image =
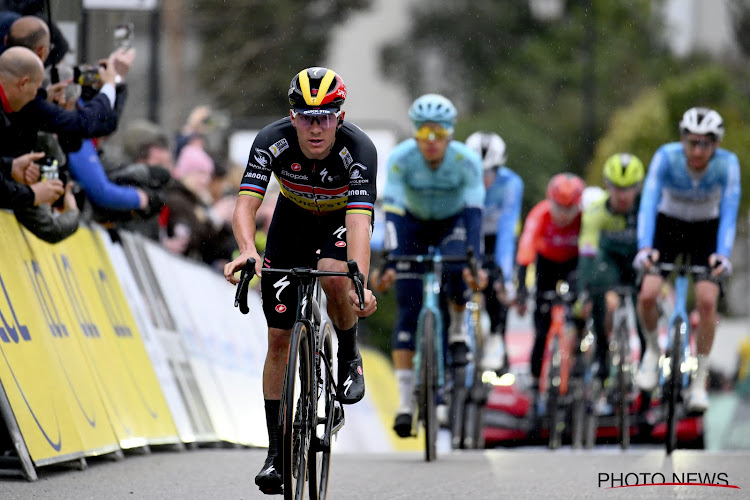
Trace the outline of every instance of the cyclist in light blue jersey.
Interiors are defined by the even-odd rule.
[[[642,194],[637,225],[638,251],[634,263],[635,268],[646,270],[657,260],[672,262],[681,253],[694,265],[707,265],[713,268],[710,275],[696,278],[695,301],[700,318],[697,328],[697,353],[698,365],[688,399],[688,410],[694,412],[706,411],[708,404],[706,386],[708,360],[714,337],[717,319],[717,302],[720,290],[717,278],[731,274],[732,266],[729,259],[734,241],[740,196],[740,166],[736,154],[719,147],[724,134],[723,120],[715,110],[697,107],[685,111],[679,126],[680,142],[665,144],[658,149],[651,162]],[[643,390],[653,390],[658,379],[657,368],[660,351],[657,339],[658,310],[657,299],[665,277],[648,273],[643,279],[638,300],[638,315],[644,330],[646,347],[636,381]]]
[[[384,193],[384,210],[386,214],[385,249],[395,255],[425,254],[430,247],[438,247],[444,255],[465,255],[467,245],[480,250],[481,213],[485,198],[481,158],[463,143],[452,140],[456,109],[449,99],[437,94],[426,94],[415,100],[408,113],[415,130],[414,137],[403,141],[394,148],[387,162],[387,177]],[[397,293],[398,317],[394,333],[393,357],[398,385],[400,402],[394,429],[400,437],[410,436],[413,411],[413,357],[415,349],[414,339],[422,295],[422,266],[415,265],[405,269],[388,269],[382,276],[372,278],[375,288],[384,292],[395,280]],[[469,355],[463,318],[466,300],[464,296],[465,287],[461,269],[446,265],[445,283],[448,300],[449,319],[448,338],[450,361],[455,365],[467,364]],[[472,282],[468,272],[464,271],[464,278]]]
[[[508,305],[515,300],[515,288],[512,278],[515,253],[516,236],[521,212],[524,185],[521,177],[506,166],[507,159],[505,142],[497,133],[478,131],[466,138],[466,144],[482,157],[486,195],[482,219],[483,249],[483,267],[488,270],[491,285],[484,289],[485,307],[490,319],[490,334],[485,340],[485,346],[482,364],[482,369],[498,371],[508,366],[507,351],[503,347],[505,343],[505,330]]]

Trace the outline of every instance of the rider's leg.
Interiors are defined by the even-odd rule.
[[[706,389],[706,384],[709,366],[709,356],[714,338],[717,321],[717,303],[719,292],[719,286],[711,281],[703,280],[695,284],[695,292],[696,307],[700,317],[696,334],[697,358],[698,366],[691,386],[689,398],[689,409],[693,411],[706,411],[708,404],[708,399]]]
[[[326,277],[320,281],[327,300],[327,311],[337,335],[338,345],[338,374],[337,397],[344,404],[353,404],[361,400],[365,393],[365,382],[363,371],[362,358],[357,345],[357,317],[354,312],[349,294],[352,284],[348,277]],[[329,258],[322,258],[317,265],[319,270],[346,272],[347,267],[345,262]]]
[[[267,457],[261,470],[255,478],[256,483],[262,491],[269,493],[280,492],[282,483],[281,473],[282,469],[280,446],[281,431],[278,425],[281,393],[283,386],[284,374],[291,330],[287,330],[276,328],[269,328],[268,335],[268,349],[263,371],[263,391],[265,402],[265,414],[269,443]]]
[[[648,274],[643,277],[638,298],[637,308],[638,318],[641,323],[645,339],[646,347],[641,357],[641,365],[635,380],[642,390],[653,390],[658,382],[657,370],[660,351],[658,340],[658,325],[659,313],[657,305],[657,299],[661,292],[663,284],[663,278],[659,275]]]
[[[396,280],[396,293],[398,312],[398,317],[394,334],[392,355],[397,383],[399,405],[394,425],[394,429],[399,436],[406,437],[411,435],[412,417],[414,410],[414,383],[413,358],[415,349],[414,334],[417,328],[418,318],[421,307],[421,291],[422,283],[421,279],[401,277]]]

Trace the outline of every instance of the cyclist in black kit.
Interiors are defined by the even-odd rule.
[[[225,279],[236,284],[235,274],[250,257],[256,260],[256,273],[262,276],[262,267],[285,268],[308,267],[332,271],[347,271],[346,260],[355,259],[366,280],[369,273],[373,205],[376,197],[377,152],[370,138],[355,125],[344,122],[345,112],[340,109],[346,99],[346,87],[340,76],[330,69],[312,66],[294,76],[289,89],[290,115],[263,128],[254,141],[241,185],[233,220],[233,229],[241,254],[224,268]],[[264,493],[282,493],[278,422],[279,407],[291,329],[295,320],[297,301],[297,280],[290,275],[275,275],[261,282],[262,304],[268,327],[268,349],[263,372],[263,389],[269,440],[268,456],[255,482]],[[377,309],[376,298],[365,288],[365,307],[362,312],[349,278],[321,278],[321,284],[326,294],[329,314],[338,338],[338,399],[344,404],[354,404],[363,398],[365,390],[361,356],[357,346],[357,320],[373,313]],[[272,173],[282,188],[269,229],[264,258],[260,259],[255,246],[256,213],[262,201]]]

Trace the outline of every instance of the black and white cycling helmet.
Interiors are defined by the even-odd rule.
[[[500,166],[504,166],[507,160],[506,151],[506,145],[504,141],[498,134],[490,132],[478,131],[472,134],[466,139],[465,144],[476,152],[481,156],[483,163],[483,169],[488,170]]]
[[[684,114],[680,122],[679,127],[680,134],[691,133],[705,135],[713,135],[716,140],[722,140],[724,133],[724,127],[723,120],[719,113],[712,109],[701,107],[694,107],[687,110]]]

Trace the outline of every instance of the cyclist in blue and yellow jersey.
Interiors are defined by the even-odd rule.
[[[376,194],[377,153],[373,143],[361,129],[344,121],[343,105],[348,92],[342,78],[329,68],[311,67],[301,71],[292,79],[288,93],[291,109],[289,115],[263,128],[255,138],[243,178],[233,220],[234,232],[241,254],[223,268],[226,279],[236,284],[235,274],[250,257],[256,259],[256,273],[262,276],[262,268],[280,268],[307,267],[330,271],[347,271],[346,260],[355,259],[365,277],[369,274],[372,212]],[[269,280],[261,279],[262,304],[268,327],[268,349],[263,372],[263,390],[269,439],[268,457],[254,481],[264,493],[281,493],[282,487],[279,427],[279,407],[291,331],[297,308],[297,280],[293,275],[275,275]],[[365,390],[361,355],[357,346],[357,321],[375,312],[376,301],[370,290],[365,289],[365,307],[362,312],[349,278],[328,278],[320,279],[327,298],[327,310],[338,339],[338,400],[345,405],[362,400]],[[256,217],[272,174],[282,187],[268,232],[264,258],[260,259],[255,243]]]
[[[732,266],[729,260],[734,241],[741,189],[739,160],[735,154],[719,147],[725,131],[722,118],[715,110],[695,106],[685,112],[679,124],[680,141],[663,145],[656,152],[650,164],[640,204],[638,219],[638,251],[633,265],[647,271],[655,261],[673,262],[680,253],[694,265],[706,265],[712,267],[710,275],[697,277],[694,289],[696,307],[700,317],[697,327],[697,368],[688,396],[687,407],[690,412],[703,412],[709,407],[706,386],[708,362],[717,323],[717,303],[720,291],[719,278],[731,274]],[[658,382],[657,368],[660,352],[657,336],[658,316],[657,301],[664,279],[662,275],[646,274],[642,280],[637,309],[647,342],[636,381],[643,390],[652,390]]]
[[[608,375],[607,354],[609,344],[607,336],[612,327],[612,316],[618,305],[617,296],[605,292],[616,285],[631,285],[635,291],[636,275],[632,263],[637,251],[636,225],[641,190],[646,169],[638,157],[625,153],[618,153],[608,158],[603,167],[603,175],[606,185],[606,193],[585,206],[582,215],[577,273],[577,283],[579,291],[588,291],[592,304],[593,329],[596,335],[596,358],[598,362],[598,375],[603,384]],[[634,291],[632,303],[636,304],[636,295]]]
[[[439,247],[443,254],[464,256],[468,244],[478,251],[480,244],[481,213],[485,198],[480,157],[463,143],[451,140],[457,112],[452,102],[442,95],[427,94],[415,100],[409,110],[409,116],[414,126],[414,137],[406,140],[396,146],[389,157],[384,199],[386,218],[385,249],[396,255],[426,254],[430,246]],[[389,269],[374,282],[377,290],[386,290],[395,280],[398,305],[398,313],[392,352],[399,392],[399,407],[394,426],[396,433],[402,437],[410,436],[413,411],[413,357],[415,350],[415,333],[422,300],[422,266],[415,265],[405,269]],[[467,364],[469,355],[463,318],[465,310],[465,279],[475,288],[487,279],[483,271],[480,276],[480,284],[474,283],[466,268],[462,279],[461,266],[446,266],[446,288],[449,305],[448,349],[450,361],[455,365]]]
[[[482,369],[498,371],[508,365],[507,350],[503,348],[508,305],[515,300],[515,286],[513,282],[513,271],[517,230],[520,223],[520,219],[524,185],[520,176],[506,166],[507,159],[505,142],[497,133],[478,131],[466,138],[466,145],[482,156],[484,185],[486,189],[486,195],[482,219],[483,249],[483,265],[489,272],[490,285],[484,289],[485,307],[490,319],[490,331],[485,343]]]

